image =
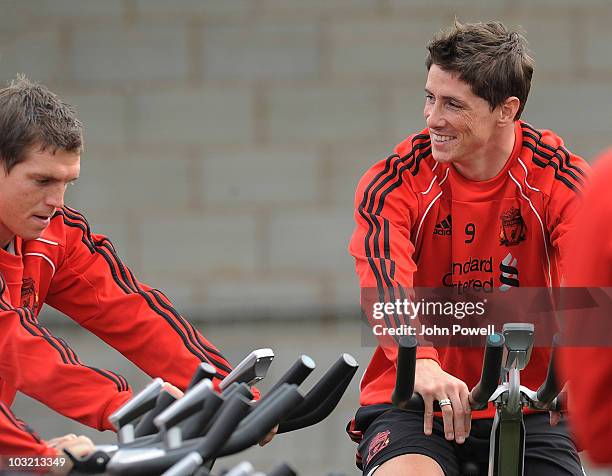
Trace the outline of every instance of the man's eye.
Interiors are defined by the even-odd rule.
[[[426,96],[425,97],[427,102],[433,102],[434,100],[433,96],[430,94],[426,94]]]
[[[42,185],[46,185],[50,183],[51,182],[47,179],[37,179],[36,182],[37,184]]]
[[[461,106],[458,104],[453,102],[449,102],[448,105],[452,108],[459,109]]]

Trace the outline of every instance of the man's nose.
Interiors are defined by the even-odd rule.
[[[437,104],[427,104],[424,110],[424,114],[426,122],[428,128],[441,128],[444,124],[444,120],[442,112]]]
[[[59,208],[63,207],[64,203],[65,188],[62,184],[58,184],[58,186],[53,188],[47,196],[46,204],[55,208]]]

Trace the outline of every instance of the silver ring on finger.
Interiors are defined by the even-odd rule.
[[[439,401],[439,405],[440,407],[447,406],[451,406],[452,404],[452,403],[450,399],[446,398],[447,399],[440,399]]]

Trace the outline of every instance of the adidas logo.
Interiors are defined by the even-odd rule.
[[[434,235],[449,236],[452,234],[452,221],[450,213],[448,216],[439,223],[435,225],[433,233]]]

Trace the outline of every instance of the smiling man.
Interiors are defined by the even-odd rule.
[[[424,117],[427,128],[402,140],[390,157],[374,165],[361,180],[356,191],[356,227],[350,243],[363,296],[373,289],[380,296],[403,293],[414,287],[447,287],[474,294],[496,291],[516,293],[518,287],[559,287],[568,248],[568,237],[579,207],[579,195],[585,180],[586,163],[565,149],[562,139],[550,131],[537,129],[519,120],[528,98],[534,65],[522,35],[497,22],[466,24],[455,23],[453,28],[434,37],[427,47]],[[494,408],[471,412],[467,391],[479,381],[483,349],[464,347],[419,347],[417,354],[415,389],[425,400],[425,415],[393,409],[390,403],[395,380],[397,352],[394,346],[378,345],[361,383],[360,408],[347,431],[359,442],[358,462],[365,475],[459,475],[462,459],[476,460],[486,469],[489,436]],[[534,414],[526,416],[526,475],[583,475],[575,446],[558,414]],[[520,383],[535,389],[545,378],[550,349],[536,347]],[[443,412],[434,416],[433,403],[438,400]],[[469,263],[488,263],[484,266],[473,266]]]
[[[177,312],[163,293],[139,282],[118,256],[111,242],[105,237],[94,233],[82,213],[64,205],[65,188],[80,176],[80,157],[83,147],[82,126],[73,109],[44,87],[20,77],[0,92],[0,401],[10,405],[17,390],[21,391],[65,415],[100,430],[112,428],[107,417],[132,395],[125,378],[113,372],[84,365],[65,341],[54,336],[38,322],[37,316],[45,302],[59,310],[118,350],[152,377],[159,377],[182,389],[186,387],[194,370],[203,360],[217,367],[219,379],[230,371],[230,366],[217,349]],[[177,393],[171,386],[170,393]]]

